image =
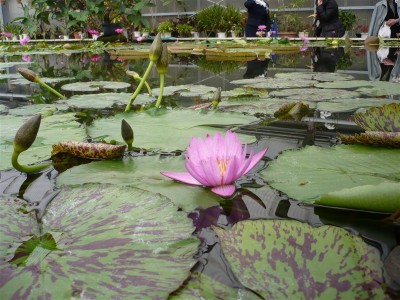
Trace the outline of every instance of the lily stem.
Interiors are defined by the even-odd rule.
[[[129,112],[131,109],[132,104],[140,92],[142,88],[145,83],[148,76],[154,63],[155,62],[150,60],[149,64],[140,82],[130,100],[125,109],[125,112]]]
[[[36,79],[36,82],[40,84],[43,87],[47,89],[51,92],[58,96],[58,97],[62,99],[66,99],[66,97],[58,92],[48,85],[41,80],[40,79]]]
[[[43,164],[30,166],[22,165],[19,164],[18,159],[20,152],[14,151],[13,150],[12,159],[12,166],[17,170],[21,172],[27,173],[31,173],[38,172],[42,170],[51,166],[51,164]]]
[[[160,86],[158,98],[155,106],[157,109],[161,105],[161,101],[163,96],[164,84],[164,79],[165,77],[163,73],[161,73],[160,76]]]

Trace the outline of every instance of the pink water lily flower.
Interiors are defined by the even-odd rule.
[[[123,29],[121,28],[117,28],[119,29],[115,29],[115,31],[118,35],[119,34],[123,33]]]
[[[235,187],[234,182],[239,178],[250,171],[263,157],[269,148],[264,149],[255,155],[252,150],[249,156],[246,160],[247,144],[243,148],[241,142],[238,138],[236,133],[227,130],[225,137],[218,131],[213,137],[207,135],[205,140],[193,137],[187,150],[185,167],[188,172],[161,172],[163,175],[175,180],[194,185],[202,185],[212,187],[211,191],[223,197],[230,197],[235,191]]]

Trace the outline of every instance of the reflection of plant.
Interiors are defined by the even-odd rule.
[[[237,71],[240,66],[242,66],[243,63],[239,61],[218,61],[208,60],[204,57],[199,57],[196,63],[200,68],[210,72],[214,74],[219,74],[223,72],[230,73]]]
[[[347,51],[340,57],[336,65],[336,69],[343,70],[348,70],[352,65],[352,60],[350,51]]]
[[[339,18],[342,23],[345,30],[348,31],[352,30],[353,26],[354,27],[358,20],[357,16],[351,11],[341,10],[339,10]]]

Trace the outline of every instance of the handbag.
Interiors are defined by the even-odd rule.
[[[391,30],[389,26],[384,22],[380,28],[378,32],[378,37],[385,38],[390,38],[391,34]]]

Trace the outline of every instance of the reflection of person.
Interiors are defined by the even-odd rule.
[[[387,25],[390,26],[391,32],[391,38],[396,38],[400,33],[400,17],[399,19],[400,11],[400,1],[390,0],[382,0],[376,4],[372,15],[370,24],[369,29],[368,36],[378,36],[378,32],[383,23],[386,22]]]
[[[337,63],[338,63],[341,57],[343,57],[344,53],[344,49],[342,47],[336,48],[324,48],[319,47],[315,48],[314,53],[312,57],[313,65],[313,71],[316,72],[335,72]]]
[[[321,37],[341,37],[345,34],[345,30],[339,18],[339,11],[337,3],[335,0],[316,0],[316,18],[319,22],[319,26],[321,31],[320,34]]]
[[[400,77],[400,49],[396,48],[390,48],[384,47],[379,49],[375,52],[367,51],[367,62],[369,78],[370,80],[375,81],[379,80],[384,81],[398,81]]]
[[[248,13],[248,17],[245,28],[245,33],[246,37],[257,37],[256,33],[258,30],[258,26],[263,25],[267,26],[265,32],[269,32],[270,28],[271,22],[269,14],[269,5],[263,0],[246,0],[244,5],[247,9]]]
[[[268,66],[270,59],[259,60],[258,58],[251,61],[247,61],[247,68],[245,73],[243,76],[245,79],[258,77],[259,76],[266,77]]]

